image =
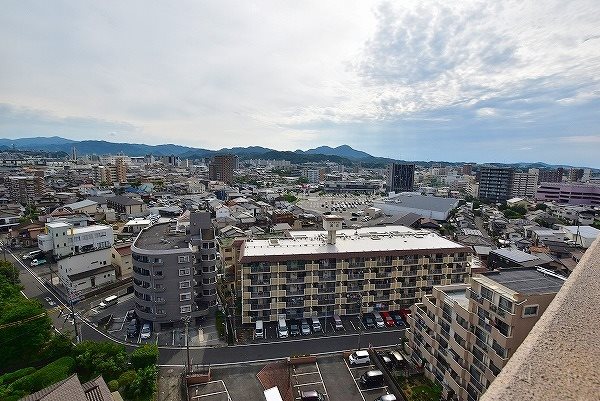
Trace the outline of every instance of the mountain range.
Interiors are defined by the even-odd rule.
[[[151,145],[130,143],[120,143],[96,140],[90,140],[76,141],[56,136],[52,137],[39,137],[12,139],[0,138],[0,150],[16,150],[71,154],[74,147],[79,155],[124,154],[130,156],[142,156],[150,154],[157,156],[163,156],[174,155],[182,158],[199,159],[211,157],[217,154],[232,153],[243,159],[257,159],[288,160],[294,163],[321,162],[328,161],[339,163],[349,166],[359,161],[364,167],[382,167],[389,163],[397,160],[373,156],[366,152],[354,149],[346,144],[337,147],[321,146],[312,149],[291,151],[280,151],[259,146],[224,148],[217,150],[204,149],[172,144]],[[555,166],[540,162],[531,163],[526,162],[513,164],[499,163],[493,163],[504,166],[510,166],[522,169],[532,168],[571,167],[563,165]],[[460,165],[464,162],[430,161],[413,161],[419,165],[428,166],[439,163],[445,165]]]

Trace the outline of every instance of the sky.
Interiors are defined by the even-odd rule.
[[[48,1],[6,0],[0,15],[0,138],[56,136],[79,140],[89,139],[152,144],[172,143],[210,149],[256,145],[288,151],[346,144],[374,155],[398,159],[488,162],[541,162],[600,168],[600,5],[599,0],[491,1],[234,1]]]

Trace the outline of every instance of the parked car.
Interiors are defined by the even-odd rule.
[[[35,259],[40,257],[44,255],[44,252],[40,250],[36,250],[23,255],[22,258],[24,260],[31,259]]]
[[[398,311],[389,311],[390,315],[394,321],[397,327],[405,327],[406,325],[402,317]]]
[[[137,315],[134,309],[130,309],[132,310],[128,310],[126,314],[126,319],[127,321],[131,321],[133,319],[137,317]]]
[[[333,315],[333,323],[335,330],[344,330],[344,327],[341,319],[340,316],[336,314],[337,315]]]
[[[367,350],[357,350],[350,354],[348,361],[351,366],[366,364],[370,364],[370,356]]]
[[[322,331],[322,327],[318,317],[313,317],[312,320],[312,329],[314,333],[317,333]]]
[[[366,372],[360,377],[359,381],[360,385],[364,388],[368,388],[379,387],[383,385],[384,379],[383,373],[379,370],[371,370]]]
[[[263,331],[264,325],[262,320],[257,320],[255,323],[254,337],[257,339],[263,339],[264,337],[264,329]]]
[[[45,301],[49,304],[49,306],[53,307],[57,305],[56,304],[50,297],[45,297]]]
[[[397,399],[395,395],[393,394],[386,394],[377,398],[375,401],[396,401]]]
[[[278,320],[278,326],[277,328],[278,338],[282,339],[284,338],[288,338],[289,334],[288,328],[285,319],[282,318]]]
[[[44,259],[33,259],[30,265],[32,267],[42,265],[48,262]]]
[[[310,335],[311,333],[310,325],[307,319],[303,319],[301,323],[301,334],[304,335]]]
[[[380,312],[380,314],[384,321],[385,325],[386,326],[391,327],[395,326],[395,322],[394,320],[389,313],[390,312],[385,311],[384,312]]]
[[[303,401],[325,401],[325,399],[324,395],[314,390],[310,390],[308,391],[302,391],[300,395],[300,400]]]
[[[142,326],[140,338],[143,339],[147,339],[151,337],[151,328],[149,323],[144,323],[144,325]]]
[[[377,327],[379,328],[383,328],[385,327],[385,323],[383,318],[380,314],[376,313],[375,315],[374,313],[374,319]]]
[[[133,318],[129,323],[127,327],[127,337],[129,338],[133,338],[137,336],[138,330],[138,323],[137,319]]]
[[[290,336],[296,336],[300,335],[300,326],[297,320],[291,320],[289,326],[289,332]]]
[[[372,313],[368,313],[363,315],[363,323],[366,329],[367,328],[374,328],[376,327],[375,318],[373,314]]]

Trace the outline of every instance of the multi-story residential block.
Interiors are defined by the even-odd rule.
[[[65,222],[53,222],[45,224],[45,234],[38,235],[38,248],[45,252],[50,252],[57,261],[57,271],[60,282],[69,292],[85,291],[116,280],[116,275],[111,263],[111,248],[114,243],[113,230],[111,226],[97,225],[77,227]]]
[[[196,212],[189,215],[189,225],[181,222],[155,224],[141,231],[131,247],[133,262],[133,276],[136,312],[142,319],[152,322],[156,330],[181,322],[183,317],[190,316],[195,319],[208,314],[216,306],[217,247],[209,212]]]
[[[480,166],[477,176],[479,183],[478,194],[478,198],[485,201],[503,202],[512,197],[512,184],[514,172],[512,168],[508,168],[491,166]]]
[[[421,302],[411,306],[410,329],[406,333],[411,351],[411,358],[418,366],[422,366],[427,377],[442,384],[444,388],[444,399],[476,401],[499,373],[546,309],[563,284],[564,279],[545,270],[532,268],[502,270],[473,276],[470,284],[435,286],[432,293],[424,296]]]
[[[8,192],[11,200],[17,202],[24,204],[29,204],[34,202],[39,199],[45,191],[45,184],[43,176],[35,174],[37,175],[19,176],[9,176],[7,179]]]
[[[388,165],[387,174],[387,192],[409,192],[414,190],[414,186],[415,164],[410,164],[392,163]]]
[[[584,176],[584,169],[582,168],[570,168],[568,172],[568,180],[573,182],[580,181],[581,181]]]
[[[322,177],[321,170],[317,169],[304,169],[302,172],[302,176],[306,178],[307,179],[309,183],[318,183],[321,179]]]
[[[533,198],[535,194],[537,188],[538,180],[538,175],[534,173],[515,172],[513,176],[512,189],[512,196],[515,197]]]
[[[538,183],[549,182],[562,182],[564,172],[563,168],[558,168],[556,169],[530,169],[530,173],[533,170],[537,170],[538,178]]]
[[[427,231],[417,231],[401,226],[372,227],[348,230],[341,229],[342,218],[335,216],[325,216],[323,224],[326,231],[290,231],[290,239],[246,240],[241,248],[240,262],[242,283],[242,323],[250,323],[256,320],[275,321],[281,316],[296,318],[313,316],[350,315],[381,309],[395,310],[412,304],[437,284],[464,283],[469,277],[470,249]]]
[[[587,205],[600,206],[600,185],[590,184],[566,183],[543,183],[538,186],[535,196],[535,199],[543,202],[555,202],[560,204],[579,205]]]
[[[234,172],[238,167],[238,156],[232,154],[228,154],[224,155],[215,155],[209,164],[209,180],[221,181],[227,183],[233,183],[233,178]]]

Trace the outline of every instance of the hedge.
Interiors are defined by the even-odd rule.
[[[33,367],[28,367],[10,373],[6,373],[6,374],[0,376],[0,385],[5,385],[9,384],[22,377],[24,377],[31,374],[37,370]]]
[[[53,384],[69,377],[75,370],[75,360],[71,357],[62,357],[27,376],[21,378],[13,382],[9,387],[14,391],[22,390],[29,393],[33,393]]]

